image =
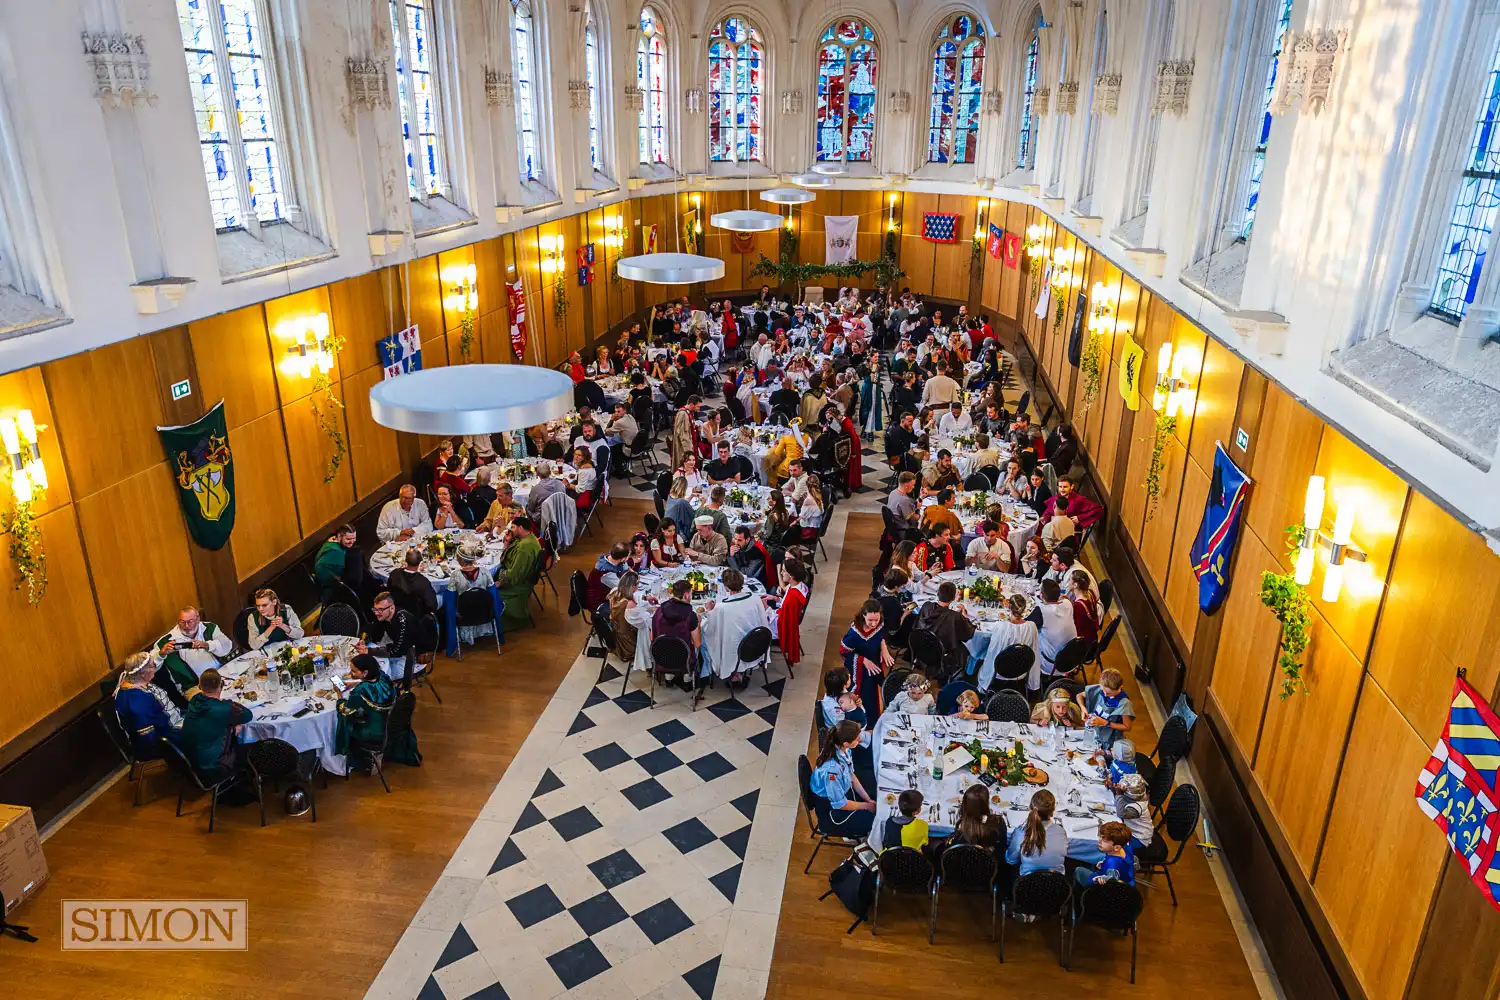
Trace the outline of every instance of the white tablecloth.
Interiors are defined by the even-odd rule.
[[[485,551],[478,564],[493,575],[498,570],[504,550],[504,545],[500,538],[464,529],[446,529],[433,533],[444,538],[448,556],[441,560],[427,560],[424,555],[423,573],[439,593],[450,589],[449,574],[458,569],[456,554],[460,542],[471,538],[481,540],[485,546]],[[381,582],[385,582],[398,565],[404,565],[405,553],[414,544],[425,552],[426,539],[431,535],[409,540],[386,543],[372,553],[369,560],[370,573]]]
[[[1007,644],[990,641],[992,637],[1001,631],[1005,612],[997,605],[982,605],[977,601],[962,601],[965,590],[981,577],[995,580],[1002,594],[1002,601],[1013,594],[1019,594],[1028,602],[1023,617],[1035,608],[1039,582],[1031,578],[979,570],[966,569],[939,573],[927,577],[913,599],[919,607],[935,599],[938,583],[952,581],[960,590],[960,600],[976,627],[976,632],[966,645],[970,662],[976,664],[975,683],[983,691],[993,675],[995,659]],[[1039,659],[1033,667],[1033,675],[1041,668]]]
[[[699,612],[709,600],[722,600],[726,595],[718,581],[725,567],[715,567],[696,565],[690,566],[654,569],[641,576],[641,583],[647,595],[659,601],[665,600],[669,595],[668,588],[670,584],[685,577],[690,573],[700,573],[707,579],[707,590],[693,595],[692,602]],[[761,581],[747,577],[744,589],[750,593],[765,594],[765,588]]]
[[[991,502],[999,502],[1006,514],[1006,523],[1009,529],[1008,539],[1018,559],[1024,552],[1026,543],[1037,533],[1040,523],[1038,516],[1030,507],[1010,497],[998,493],[986,492],[986,507]],[[961,544],[966,549],[969,541],[976,537],[984,519],[983,510],[960,509],[966,501],[976,497],[977,493],[959,492],[955,497],[954,512],[965,526]],[[925,508],[936,503],[936,498],[928,497],[921,502],[921,507]]]
[[[897,796],[913,784],[923,793],[926,805],[920,816],[928,821],[932,836],[948,836],[952,831],[964,790],[980,780],[965,767],[939,781],[933,780],[931,749],[943,750],[950,741],[969,742],[977,733],[983,746],[1008,747],[1021,738],[1028,761],[1048,774],[1046,786],[1029,785],[991,788],[991,809],[1003,814],[1009,830],[1024,824],[1032,793],[1044,786],[1057,797],[1058,816],[1069,835],[1068,855],[1082,860],[1098,860],[1097,834],[1099,823],[1114,819],[1113,799],[1102,782],[1102,770],[1086,763],[1097,744],[1094,733],[1082,730],[1061,730],[1006,723],[984,723],[950,717],[885,714],[877,722],[872,743],[877,778],[875,822],[868,841],[879,850],[884,823],[894,810]],[[1065,750],[1076,750],[1070,763]]]
[[[243,744],[269,738],[282,739],[301,752],[316,751],[324,768],[332,774],[343,775],[347,769],[345,758],[335,753],[337,690],[327,677],[315,678],[311,691],[295,693],[285,690],[272,699],[274,692],[268,689],[268,678],[256,678],[253,673],[288,644],[273,642],[259,651],[247,653],[228,662],[219,670],[226,680],[225,697],[241,703],[252,710],[254,718],[241,728],[238,739]],[[299,639],[294,645],[307,650],[320,643],[329,657],[330,671],[345,676],[356,639],[334,636]],[[310,705],[314,709],[298,718],[295,714]],[[237,686],[243,676],[243,686]]]
[[[535,458],[504,459],[487,466],[492,470],[490,486],[497,487],[502,482],[511,483],[513,500],[524,507],[529,498],[531,490],[540,480],[533,470],[543,462],[548,462],[553,470],[553,477],[563,479],[569,486],[576,482],[577,472],[573,466],[554,460]],[[478,520],[483,520],[488,511],[473,510],[473,515]],[[473,482],[476,470],[470,470],[466,477]],[[515,478],[523,473],[525,478]]]

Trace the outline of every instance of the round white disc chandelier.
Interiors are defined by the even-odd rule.
[[[803,173],[790,178],[792,183],[805,188],[818,188],[829,187],[834,183],[830,177],[816,173]]]
[[[735,232],[766,232],[778,229],[783,223],[782,217],[775,213],[749,209],[743,209],[717,213],[711,217],[711,224],[715,227]]]
[[[811,169],[813,172],[828,176],[838,176],[847,174],[848,170],[842,163],[834,162],[820,162],[814,164]]]
[[[567,374],[551,369],[519,364],[467,364],[412,371],[377,383],[368,391],[372,416],[378,424],[395,430],[434,435],[485,434],[533,426],[564,417],[574,406],[573,382]]]
[[[804,204],[815,200],[817,195],[809,191],[796,187],[778,187],[761,191],[760,200],[775,204],[786,205]]]
[[[723,260],[700,255],[674,252],[658,252],[617,260],[617,270],[621,278],[655,284],[685,284],[714,281],[723,278],[725,274],[725,264]]]

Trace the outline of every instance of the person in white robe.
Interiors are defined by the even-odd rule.
[[[741,665],[738,660],[738,648],[744,637],[755,628],[769,627],[769,618],[765,605],[758,596],[746,590],[744,578],[737,570],[727,569],[721,574],[720,582],[724,597],[711,603],[702,617],[704,676],[710,669],[719,677],[735,684],[741,680]]]
[[[217,668],[233,649],[233,638],[213,623],[204,621],[198,608],[189,606],[182,609],[176,626],[155,643],[154,660],[159,668],[165,663],[176,681],[181,685],[188,681],[187,671],[191,671],[193,681],[206,669]],[[195,685],[187,684],[184,691]]]
[[[433,530],[432,520],[425,502],[418,497],[416,489],[413,485],[408,484],[401,487],[398,497],[386,503],[382,509],[377,524],[376,533],[382,542],[405,540],[430,534]]]

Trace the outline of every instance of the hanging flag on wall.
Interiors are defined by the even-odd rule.
[[[1216,446],[1214,466],[1202,521],[1190,553],[1193,571],[1199,582],[1199,607],[1205,614],[1212,615],[1219,609],[1230,585],[1230,567],[1243,513],[1251,484],[1247,476],[1237,468],[1221,446]]]
[[[987,251],[992,258],[998,260],[1002,258],[1005,232],[999,227],[990,222],[988,229],[988,240]]]
[[[165,453],[177,480],[179,501],[191,535],[197,544],[211,550],[221,549],[228,541],[233,528],[236,514],[234,473],[231,450],[228,439],[223,400],[192,424],[157,428]]]
[[[922,231],[922,238],[933,242],[952,243],[957,241],[958,218],[957,214],[924,213]]]
[[[422,367],[421,340],[417,323],[389,336],[377,341],[377,351],[384,370],[383,378],[388,379],[413,371],[420,371]]]
[[[645,232],[644,242],[646,246],[645,253],[655,253],[657,250],[657,224],[652,224],[644,228]]]
[[[518,362],[524,363],[527,339],[526,297],[523,282],[519,279],[507,285],[507,301],[512,347]]]
[[[737,253],[747,254],[755,251],[755,232],[730,231],[730,239],[731,249]]]
[[[1461,675],[1455,679],[1447,722],[1425,768],[1419,773],[1415,793],[1418,806],[1445,834],[1452,850],[1491,905],[1500,910],[1500,869],[1495,856],[1500,815],[1497,811],[1496,777],[1500,762],[1500,721],[1484,699]]]
[[[1087,298],[1083,292],[1079,292],[1077,296],[1076,305],[1066,353],[1068,363],[1075,368],[1079,367],[1084,336],[1084,316],[1087,310]]]
[[[593,242],[577,247],[577,274],[579,286],[586,286],[592,283],[594,275],[595,249]]]
[[[1046,266],[1041,283],[1041,288],[1034,314],[1037,318],[1046,320],[1052,303],[1052,289],[1051,285],[1052,265],[1050,261]]]
[[[825,255],[825,264],[832,265],[846,263],[855,259],[857,231],[859,215],[829,216],[824,217],[826,246]]]
[[[1131,338],[1126,338],[1123,346],[1120,363],[1119,391],[1127,409],[1134,411],[1139,408],[1139,384],[1143,365],[1144,349]]]
[[[1007,268],[1018,269],[1022,243],[1020,235],[1015,233],[1006,233],[1004,240],[1004,263]]]

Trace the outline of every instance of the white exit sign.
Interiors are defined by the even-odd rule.
[[[171,396],[172,400],[179,400],[188,397],[191,393],[190,380],[185,379],[171,384]]]
[[[1250,443],[1250,435],[1242,428],[1237,428],[1235,442],[1238,449],[1242,451],[1247,451]]]

